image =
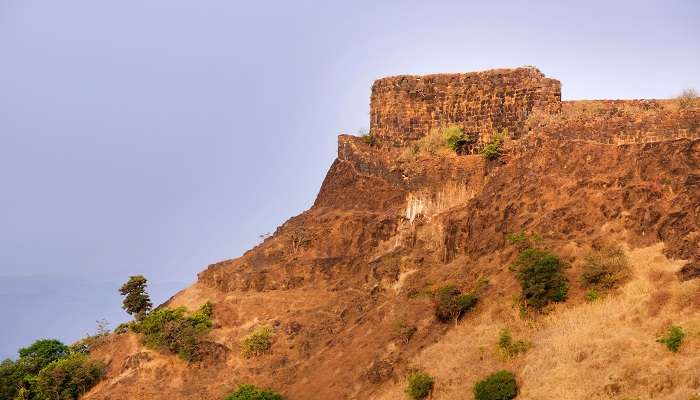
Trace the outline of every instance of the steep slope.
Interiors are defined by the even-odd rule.
[[[473,382],[489,373],[506,367],[516,373],[523,399],[602,399],[632,396],[660,399],[683,399],[700,390],[700,280],[680,281],[677,273],[684,265],[690,278],[700,262],[700,108],[680,108],[672,101],[599,101],[558,103],[558,82],[545,79],[536,69],[495,70],[455,78],[440,76],[422,80],[409,77],[388,78],[375,85],[373,97],[372,131],[380,132],[371,145],[361,138],[340,135],[337,158],[330,169],[312,208],[282,224],[272,236],[239,258],[208,266],[194,285],[175,295],[165,306],[195,309],[207,301],[213,302],[215,328],[206,336],[203,361],[189,364],[174,355],[145,348],[134,333],[114,335],[92,354],[108,363],[108,377],[85,397],[89,399],[221,399],[241,382],[275,388],[290,399],[403,398],[404,377],[411,368],[420,367],[437,378],[433,399],[470,399]],[[517,300],[521,288],[508,266],[517,251],[505,241],[507,232],[538,231],[545,246],[572,265],[565,273],[571,283],[569,299],[544,315],[521,316]],[[501,158],[490,161],[478,154],[437,153],[406,156],[406,147],[441,123],[463,123],[463,130],[476,129],[479,149],[493,131],[509,126],[512,133]],[[579,280],[582,257],[592,248],[614,242],[624,247],[631,261],[633,276],[615,293],[597,302],[586,303]],[[471,291],[483,277],[490,281],[475,308],[456,324],[436,321],[431,299],[423,294],[428,286],[452,283]],[[273,326],[275,334],[271,353],[247,360],[240,356],[240,339],[260,323]],[[507,327],[533,345],[523,356],[505,360],[494,351],[500,329]],[[672,354],[654,340],[669,323],[682,324],[691,333],[679,354]],[[386,105],[387,81],[418,103]],[[417,329],[409,341],[397,336],[395,328],[400,321]],[[400,137],[404,122],[412,126],[410,136]],[[439,82],[416,89],[414,82]],[[458,106],[449,106],[450,95]]]

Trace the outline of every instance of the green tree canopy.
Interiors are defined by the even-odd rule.
[[[21,365],[23,370],[31,374],[37,374],[43,368],[52,362],[68,355],[69,351],[69,347],[57,340],[53,339],[39,339],[29,346],[19,350],[20,359],[18,361]]]
[[[150,297],[146,291],[147,279],[141,275],[131,276],[127,282],[119,289],[120,294],[125,297],[123,301],[123,309],[128,313],[136,316],[137,319],[141,319],[152,307]]]
[[[98,361],[90,359],[87,355],[77,353],[73,353],[68,356],[59,360],[53,362],[41,370],[36,380],[36,386],[40,395],[47,399],[75,400],[97,383],[102,377],[104,373],[104,365]]]

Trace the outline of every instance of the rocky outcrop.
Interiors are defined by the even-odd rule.
[[[219,400],[241,382],[276,388],[290,399],[360,399],[402,396],[396,382],[418,363],[425,362],[425,349],[458,340],[448,334],[453,326],[435,320],[430,299],[422,294],[434,284],[453,283],[469,291],[484,277],[491,282],[465,324],[476,332],[460,350],[443,355],[460,367],[460,379],[438,381],[444,391],[435,398],[453,398],[461,381],[487,368],[504,367],[477,342],[519,319],[513,299],[519,292],[518,283],[507,267],[514,255],[504,239],[508,232],[533,231],[540,233],[546,246],[570,263],[571,298],[563,308],[585,302],[575,270],[586,250],[614,241],[636,248],[662,242],[667,257],[688,260],[687,268],[678,273],[681,279],[694,279],[700,255],[700,139],[688,134],[700,122],[698,108],[676,110],[664,102],[604,103],[592,113],[575,111],[582,104],[559,102],[559,82],[547,79],[535,69],[526,68],[470,74],[388,78],[375,83],[372,100],[372,132],[379,142],[371,145],[356,137],[340,135],[338,153],[311,209],[283,223],[274,234],[239,258],[212,264],[198,275],[198,283],[174,296],[166,305],[195,309],[208,300],[214,302],[215,329],[207,336],[205,361],[189,365],[170,354],[143,350],[132,333],[119,335],[93,354],[109,362],[108,378],[89,393],[87,399],[151,398]],[[507,128],[515,133],[500,159],[487,161],[480,155],[437,154],[403,158],[398,144],[420,137],[435,123],[459,122],[468,132]],[[241,358],[238,340],[259,323],[273,327],[275,334],[271,352],[256,359]],[[683,313],[700,311],[700,294],[688,294]],[[667,379],[679,387],[694,382],[686,369]],[[408,339],[395,336],[396,321],[409,322],[412,336]],[[684,392],[671,388],[653,391],[655,399]],[[663,282],[676,279],[672,274],[655,274],[653,279]],[[617,135],[638,138],[618,143],[610,139]],[[590,399],[604,387],[605,382],[587,392]],[[509,364],[509,368],[525,371],[521,361]],[[639,388],[654,384],[640,379]],[[585,364],[586,353],[574,358]],[[655,132],[653,142],[644,132]]]

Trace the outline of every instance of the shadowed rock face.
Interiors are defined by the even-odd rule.
[[[694,262],[686,265],[681,268],[678,272],[678,278],[682,281],[688,281],[688,280],[700,278],[700,262]]]
[[[143,348],[133,333],[115,336],[93,354],[109,363],[107,379],[85,396],[89,399],[145,398],[154,399],[219,399],[241,382],[273,387],[292,399],[401,398],[397,383],[430,346],[439,345],[454,326],[435,321],[431,300],[421,295],[429,285],[449,282],[469,291],[481,277],[492,281],[466,323],[477,326],[483,318],[505,324],[518,316],[510,301],[520,290],[507,266],[515,254],[503,239],[508,232],[537,231],[544,237],[543,245],[558,253],[575,268],[568,272],[573,294],[566,307],[583,302],[575,270],[584,251],[613,241],[635,247],[664,242],[666,256],[691,261],[681,279],[697,277],[693,269],[700,259],[700,184],[700,139],[693,129],[700,120],[697,108],[679,110],[669,102],[655,101],[653,108],[641,103],[601,102],[592,112],[586,103],[558,103],[559,84],[531,68],[458,75],[386,78],[375,83],[372,97],[373,131],[381,141],[372,147],[357,137],[340,135],[337,159],[333,162],[312,208],[282,224],[273,235],[241,257],[213,264],[200,273],[197,283],[177,294],[166,305],[195,309],[207,300],[213,301],[215,328],[206,339],[204,362],[189,365],[169,354]],[[491,162],[478,155],[443,154],[403,159],[399,144],[422,135],[436,121],[464,122],[464,126],[496,126],[502,123],[523,135],[507,142],[505,156]],[[242,359],[238,343],[240,338],[261,322],[274,327],[275,335],[271,353],[258,358]],[[431,98],[455,102],[482,99],[445,120],[445,108],[419,111],[437,119],[408,126],[409,112]],[[506,121],[484,115],[491,106],[485,98],[514,106]],[[396,337],[396,321],[406,321],[416,330],[409,340]],[[474,365],[459,365],[471,382]],[[614,142],[616,131],[626,140]],[[671,379],[686,379],[683,371]],[[542,110],[524,117],[537,106]],[[516,374],[523,365],[515,363]]]

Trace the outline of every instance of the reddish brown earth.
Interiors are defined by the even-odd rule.
[[[479,327],[510,326],[543,350],[550,339],[540,338],[539,323],[548,324],[544,315],[539,322],[520,321],[511,305],[520,288],[507,266],[515,254],[504,239],[507,232],[534,231],[543,235],[544,244],[572,265],[567,271],[572,287],[569,300],[551,313],[565,315],[586,306],[577,277],[582,256],[590,248],[613,242],[622,244],[632,255],[655,250],[654,262],[667,262],[671,269],[700,264],[700,108],[679,109],[673,101],[563,102],[560,112],[532,113],[520,128],[524,134],[507,142],[505,156],[491,162],[478,155],[437,154],[406,159],[393,139],[370,146],[358,137],[340,135],[337,159],[333,162],[312,208],[282,224],[271,237],[239,258],[214,264],[200,273],[196,284],[175,295],[166,305],[195,309],[208,300],[213,302],[215,327],[206,337],[206,358],[191,365],[173,355],[143,347],[134,333],[114,335],[92,355],[108,363],[107,378],[84,397],[88,399],[220,399],[242,382],[275,388],[290,399],[346,399],[401,398],[406,370],[416,366],[436,370],[435,398],[473,398],[466,388],[491,368],[508,367],[515,371],[523,390],[520,398],[585,398],[581,397],[543,397],[527,378],[529,370],[546,358],[534,359],[536,352],[519,361],[504,363],[475,345],[460,342],[485,340]],[[586,398],[616,398],[628,392],[646,398],[685,399],[700,388],[700,379],[693,380],[700,368],[700,340],[692,335],[686,348],[667,362],[675,364],[674,372],[655,371],[637,359],[635,383],[630,379],[631,363],[624,363],[617,386],[611,386],[612,375],[583,383]],[[455,283],[467,291],[481,278],[488,278],[490,283],[476,307],[457,326],[436,321],[430,299],[419,292],[431,284]],[[700,288],[686,286],[693,282],[692,270],[684,284],[671,274],[667,281],[688,297],[676,302],[674,288],[667,308],[650,327],[634,319],[616,318],[629,326],[639,323],[639,332],[660,328],[665,320],[681,320],[700,333]],[[264,323],[275,328],[274,342],[270,353],[254,359],[241,358],[239,340],[255,326]],[[408,344],[394,337],[392,326],[401,319],[418,328]],[[423,212],[407,215],[407,207],[423,202]],[[660,351],[653,362],[662,362],[668,355]],[[592,370],[606,369],[605,365],[590,364]]]

